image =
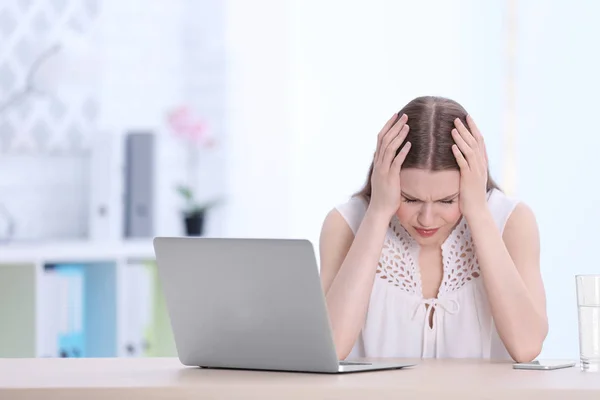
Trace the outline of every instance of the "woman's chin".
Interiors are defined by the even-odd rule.
[[[426,238],[420,237],[419,235],[413,236],[413,237],[417,243],[421,246],[425,247],[434,245],[441,244],[439,239],[437,237],[437,233],[436,235]]]

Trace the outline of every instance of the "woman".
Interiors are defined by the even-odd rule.
[[[548,330],[544,289],[539,266],[540,251],[537,224],[532,211],[524,204],[504,194],[490,178],[484,141],[474,121],[457,102],[440,97],[420,97],[410,102],[387,122],[378,136],[376,152],[364,188],[347,202],[333,209],[324,220],[320,239],[321,277],[339,359],[366,357],[511,358],[517,362],[529,362],[539,355]]]

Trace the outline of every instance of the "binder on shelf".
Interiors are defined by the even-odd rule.
[[[131,132],[126,135],[125,168],[125,216],[125,238],[148,238],[153,237],[154,225],[154,185],[155,141],[154,134],[150,132]]]
[[[155,261],[148,261],[144,263],[150,273],[152,280],[152,299],[151,322],[147,334],[149,345],[146,355],[152,357],[176,357],[177,353],[173,335],[172,328],[161,284],[158,275],[157,267]]]
[[[115,357],[117,353],[117,261],[85,264],[85,300],[86,310],[84,323],[85,330],[86,356],[91,357]]]
[[[58,299],[58,357],[86,357],[86,349],[84,322],[85,318],[84,267],[76,264],[60,264],[54,266],[53,270],[56,275],[53,283],[57,285]]]
[[[60,280],[62,277],[52,269],[45,269],[39,284],[40,308],[37,312],[40,314],[40,325],[38,328],[40,331],[40,347],[36,353],[41,357],[59,357],[59,338],[61,329],[61,325],[66,325],[64,321],[60,321],[61,311]]]
[[[116,262],[104,263],[75,263],[49,264],[45,266],[40,291],[42,297],[40,322],[41,336],[39,353],[40,357],[112,357],[116,355]]]
[[[97,132],[93,139],[90,161],[90,182],[89,239],[94,240],[119,240],[122,236],[123,194],[122,180],[123,158],[123,142],[121,136],[106,132]]]
[[[37,350],[41,347],[40,339],[37,335],[37,327],[40,322],[37,314],[41,306],[38,289],[39,278],[38,273],[38,266],[34,263],[13,263],[1,259],[0,264],[0,358],[29,357],[35,357],[39,355]]]
[[[153,297],[152,276],[148,268],[144,263],[132,261],[124,265],[122,277],[123,281],[122,286],[122,296],[121,311],[123,314],[121,319],[122,323],[122,340],[120,354],[125,357],[137,357],[144,356],[147,352],[150,345],[148,336],[148,332],[151,321],[151,313],[153,305]]]

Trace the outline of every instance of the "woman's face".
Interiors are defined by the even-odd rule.
[[[400,181],[402,193],[401,204],[396,214],[401,224],[417,242],[420,246],[441,246],[461,218],[461,212],[459,206],[459,191],[460,175],[459,171],[439,171],[435,172],[423,169],[410,168],[401,170]]]

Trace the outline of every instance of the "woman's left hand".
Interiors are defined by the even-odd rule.
[[[452,150],[455,157],[460,168],[460,208],[463,215],[468,219],[477,213],[487,208],[486,189],[487,185],[488,167],[487,156],[482,135],[472,119],[468,114],[467,118],[468,130],[458,117],[454,122],[456,128],[452,130],[452,135],[456,144],[452,146]]]

